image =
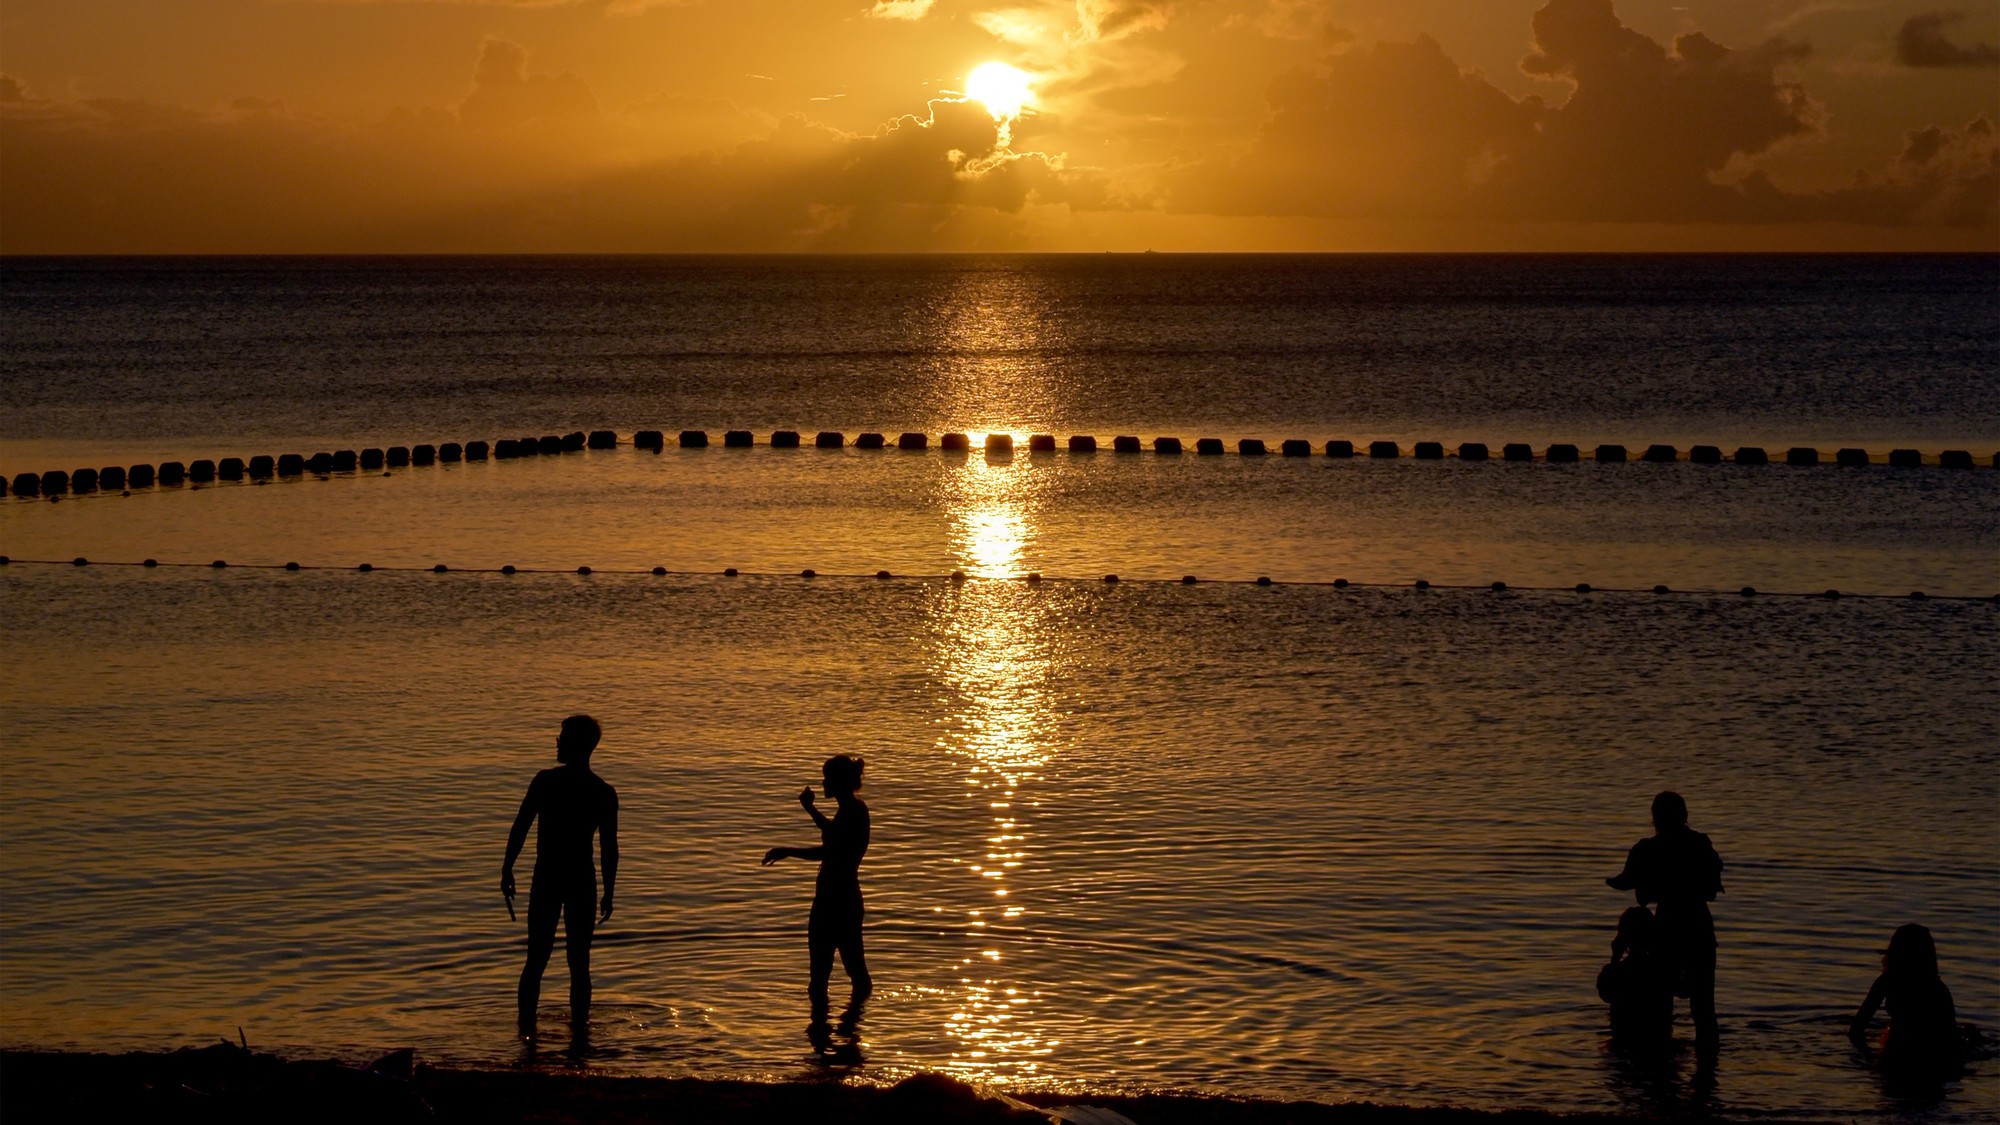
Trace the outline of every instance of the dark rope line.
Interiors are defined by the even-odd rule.
[[[1669,596],[1674,595],[1920,601],[1988,602],[2000,605],[2000,595],[1932,594],[1922,591],[1899,594],[1838,591],[1766,591],[1747,586],[1736,589],[1651,587],[1603,587],[1581,582],[1572,586],[1510,584],[1502,581],[1487,583],[1435,583],[1421,579],[1408,582],[1333,580],[1278,580],[1265,575],[1254,578],[1148,577],[1127,578],[1113,573],[1097,578],[1029,573],[999,576],[971,576],[960,570],[947,573],[833,572],[805,569],[800,571],[688,570],[658,566],[650,568],[565,568],[504,566],[470,567],[360,564],[353,566],[296,563],[164,562],[150,558],[136,562],[93,560],[81,556],[70,559],[22,559],[0,556],[0,566],[86,567],[99,566],[152,569],[249,570],[460,574],[759,578],[846,581],[999,582],[1033,585],[1038,583],[1176,585],[1294,586],[1339,589],[1375,589]]]

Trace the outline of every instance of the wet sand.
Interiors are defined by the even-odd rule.
[[[808,1121],[821,1125],[901,1125],[1003,1122],[1031,1124],[1059,1120],[1032,1108],[1086,1105],[1123,1114],[1137,1125],[1591,1125],[1663,1120],[1658,1115],[1562,1114],[1534,1111],[1285,1102],[1164,1094],[1128,1095],[1020,1094],[1012,1104],[940,1075],[921,1075],[889,1088],[845,1082],[775,1083],[689,1079],[621,1078],[542,1071],[459,1070],[415,1064],[406,1053],[386,1057],[371,1070],[325,1060],[290,1060],[222,1044],[173,1052],[112,1055],[21,1051],[0,1053],[0,1117],[12,1125],[40,1122],[127,1121],[168,1122],[361,1122],[378,1125],[406,1122],[599,1123],[681,1122],[692,1125]]]

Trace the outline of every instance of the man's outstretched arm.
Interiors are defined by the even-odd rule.
[[[510,830],[503,867],[501,886],[503,895],[511,899],[516,892],[514,865],[525,844],[528,830],[539,810],[540,796],[537,784],[540,780],[538,775],[535,783],[531,783]]]
[[[617,797],[614,789],[610,794],[608,804],[600,830],[600,842],[603,883],[600,922],[608,919],[613,913],[614,892],[619,856],[617,833]]]

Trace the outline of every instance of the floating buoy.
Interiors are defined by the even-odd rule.
[[[295,572],[301,570],[301,565],[295,561],[285,563],[284,570]]]
[[[211,562],[210,567],[213,569],[226,569],[228,565],[225,560],[218,559]]]
[[[1735,452],[1732,459],[1737,465],[1758,466],[1768,465],[1769,460],[1767,452],[1760,447],[1740,447]]]
[[[807,568],[800,572],[800,577],[808,579],[815,578],[817,575],[815,569]]]
[[[34,496],[39,494],[40,488],[40,474],[29,472],[22,472],[15,475],[12,482],[15,494],[21,496]]]
[[[1098,446],[1096,438],[1091,435],[1072,435],[1067,440],[1067,451],[1073,454],[1091,454],[1097,452]]]
[[[75,470],[71,473],[70,486],[73,491],[80,493],[96,491],[98,484],[98,474],[96,469],[87,467]]]
[[[1238,441],[1237,446],[1237,451],[1240,456],[1261,456],[1267,453],[1265,442],[1261,439],[1253,438],[1246,438]]]
[[[1273,585],[1273,581],[1268,575],[1260,575],[1255,580],[1255,585],[1266,587]]]
[[[138,488],[151,486],[155,480],[155,470],[153,466],[145,464],[139,464],[129,467],[127,479],[129,487]]]
[[[1379,440],[1370,443],[1368,447],[1368,454],[1370,458],[1379,459],[1394,459],[1400,456],[1400,447],[1395,441]]]
[[[1758,591],[1753,587],[1746,585],[1739,590],[1739,595],[1743,597],[1755,597]]]
[[[67,471],[59,470],[50,470],[43,473],[40,478],[40,489],[42,493],[53,495],[67,491],[70,486],[70,476]]]
[[[1838,467],[1868,467],[1872,462],[1867,452],[1859,448],[1843,448],[1836,451],[1835,462]]]
[[[201,459],[193,462],[188,466],[189,477],[192,481],[204,483],[214,481],[216,474],[216,466],[213,460],[207,459]]]
[[[324,475],[333,472],[333,460],[331,452],[317,452],[307,459],[307,467],[312,473]],[[162,483],[175,483],[169,479],[166,471],[167,467],[164,463],[161,467],[161,477]]]
[[[664,435],[662,431],[656,430],[642,430],[634,432],[633,443],[636,448],[647,449],[658,452],[664,449]]]
[[[559,447],[561,452],[574,452],[584,450],[587,446],[587,435],[579,430],[563,435]]]
[[[1938,463],[1940,467],[1948,469],[1970,469],[1974,467],[1973,459],[1969,451],[1963,450],[1945,450],[1940,453]]]
[[[488,459],[490,447],[486,441],[480,440],[475,440],[466,443],[464,447],[464,456],[467,461],[483,461]]]
[[[577,567],[576,571],[577,575],[586,576],[592,575],[593,571],[591,567],[587,565]]]
[[[1671,592],[1668,586],[1661,584],[1653,586],[1653,593],[1657,595],[1664,595]]]
[[[1711,445],[1697,445],[1690,448],[1689,453],[1689,460],[1696,464],[1713,465],[1720,464],[1724,458],[1722,452],[1718,447]]]
[[[1014,446],[1012,434],[1003,433],[990,433],[985,436],[984,446],[985,452],[990,455],[1001,454],[1011,454]]]
[[[1893,449],[1888,456],[1888,464],[1893,467],[1904,468],[1911,468],[1922,467],[1922,455],[1920,451],[1913,449]]]
[[[449,568],[444,564],[440,563],[433,566],[432,571],[434,573],[447,573]]]
[[[749,430],[731,430],[725,432],[723,444],[727,448],[748,448],[754,445],[754,435]]]
[[[596,450],[607,449],[615,449],[618,443],[615,431],[607,430],[597,430],[589,433],[587,441],[588,448]]]
[[[244,461],[237,457],[225,457],[217,463],[217,473],[224,480],[236,481],[244,478],[246,469]],[[119,474],[122,479],[123,473],[120,469]]]
[[[428,466],[434,463],[437,451],[435,446],[430,444],[419,444],[412,447],[410,453],[411,464],[418,466]]]
[[[371,572],[375,569],[371,563],[363,563],[358,565],[357,570],[364,573]]]
[[[277,472],[279,476],[295,476],[303,474],[305,467],[305,459],[299,454],[285,454],[278,457],[277,464]]]
[[[1822,596],[1828,599],[1837,599],[1842,596],[1840,590],[1833,588],[1829,588],[1824,591]]]
[[[1505,592],[1508,588],[1507,583],[1503,581],[1495,581],[1491,583],[1490,588],[1493,592]]]
[[[881,569],[876,572],[875,577],[879,580],[886,580],[892,578],[891,572],[885,569]]]
[[[1665,463],[1672,463],[1678,461],[1678,452],[1674,446],[1663,444],[1653,444],[1648,446],[1642,457],[1643,461],[1656,464]]]
[[[1348,588],[1350,584],[1349,580],[1342,578],[1338,578],[1334,580],[1333,585],[1336,589],[1344,589]]]
[[[1114,437],[1113,444],[1114,451],[1118,453],[1137,453],[1141,451],[1141,441],[1139,437],[1132,435],[1119,435]]]
[[[1525,443],[1508,443],[1503,446],[1502,457],[1506,462],[1531,462],[1534,458],[1533,450],[1531,446]]]
[[[1332,458],[1352,458],[1355,454],[1355,448],[1351,440],[1337,439],[1328,441],[1324,448],[1325,455]]]
[[[655,576],[665,576],[668,572],[664,566],[656,566],[652,568],[651,573]]]
[[[1309,457],[1312,452],[1311,443],[1304,439],[1286,439],[1281,442],[1280,450],[1282,455],[1288,457]]]
[[[1586,582],[1576,583],[1574,588],[1575,592],[1582,594],[1587,594],[1592,592],[1592,585]]]
[[[1179,455],[1183,453],[1183,445],[1180,438],[1172,436],[1161,436],[1154,439],[1152,445],[1153,450],[1156,454],[1173,455]]]
[[[371,447],[361,450],[358,459],[358,464],[363,470],[380,470],[386,461],[384,451],[380,448]],[[352,470],[357,462],[351,452],[344,451],[341,455],[336,455],[336,467],[344,463],[346,469]],[[512,442],[503,440],[503,457],[512,455]]]
[[[185,466],[179,461],[168,461],[160,464],[157,469],[157,480],[164,485],[178,485],[185,479]]]
[[[1222,455],[1225,451],[1224,444],[1220,438],[1206,437],[1197,439],[1196,446],[1197,455]]]
[[[1119,580],[1119,576],[1114,573],[1103,575],[1103,582],[1110,584],[1116,584]]]
[[[956,583],[963,583],[966,579],[966,574],[961,570],[953,570],[950,575],[950,580]]]
[[[556,435],[545,435],[533,441],[534,450],[543,455],[556,455],[565,451],[567,447],[563,438]],[[389,464],[393,467],[399,467],[403,464],[407,464],[407,450],[403,451],[402,461],[397,460],[397,448],[392,448],[389,452]],[[581,448],[581,434],[579,438],[578,448]]]
[[[682,448],[707,448],[709,444],[708,434],[702,430],[684,430],[678,436],[678,445]]]
[[[1577,445],[1565,443],[1551,444],[1545,451],[1544,457],[1547,462],[1561,464],[1574,464],[1580,460],[1580,455]]]
[[[72,565],[78,567],[85,567],[89,565],[88,559],[82,556],[78,556],[72,559]]]
[[[1421,590],[1428,590],[1431,584],[1427,580],[1421,579],[1417,579],[1413,584],[1416,589]]]
[[[1913,591],[1907,596],[1912,600],[1927,600],[1927,595],[1922,591]]]
[[[1030,435],[1028,443],[1029,451],[1039,453],[1054,452],[1056,448],[1056,441],[1054,435],[1038,433]]]
[[[723,572],[724,577],[736,577],[739,573],[738,569],[733,567],[728,567]]]
[[[1797,467],[1816,467],[1820,462],[1820,457],[1817,449],[1808,447],[1792,447],[1787,451],[1786,462],[1788,466]]]
[[[464,450],[462,444],[455,442],[446,442],[439,446],[437,452],[440,461],[446,463],[457,463],[463,459]]]
[[[146,568],[157,568],[159,565],[158,560],[150,557],[143,560],[141,565]]]
[[[900,434],[897,440],[898,449],[906,451],[922,451],[928,449],[929,439],[927,434],[919,432],[905,432]]]
[[[261,480],[272,477],[275,473],[275,459],[268,455],[256,455],[249,459],[245,471],[250,478]]]
[[[865,432],[857,436],[854,447],[860,450],[882,450],[885,446],[885,438],[883,434],[874,432]]]
[[[1487,462],[1490,458],[1490,449],[1485,443],[1473,442],[1460,444],[1457,451],[1457,456],[1461,461],[1474,462]]]
[[[125,488],[127,474],[126,469],[120,466],[107,466],[99,470],[99,486],[107,490],[120,490]]]
[[[1183,575],[1180,581],[1184,585],[1195,585],[1198,581],[1198,576],[1191,574]]]
[[[942,435],[940,441],[941,449],[946,452],[966,452],[969,448],[969,439],[966,434],[958,432],[949,432]]]
[[[1031,572],[1025,575],[1025,581],[1032,583],[1039,583],[1041,580],[1041,575],[1037,572]]]
[[[1425,460],[1441,460],[1444,456],[1444,448],[1440,442],[1432,441],[1417,442],[1413,450],[1413,455],[1416,459]]]
[[[1613,444],[1601,444],[1594,449],[1593,460],[1599,463],[1610,463],[1619,464],[1626,463],[1628,459],[1628,451],[1623,445]]]
[[[800,447],[801,441],[800,434],[794,430],[782,430],[773,432],[770,439],[770,446],[775,449],[796,449]]]

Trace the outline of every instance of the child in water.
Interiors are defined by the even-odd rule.
[[[812,788],[805,788],[797,798],[821,831],[822,845],[808,848],[772,847],[761,861],[766,867],[788,857],[819,861],[820,865],[809,922],[810,990],[814,1025],[825,1024],[828,1008],[828,986],[834,954],[838,952],[851,984],[851,1005],[859,1005],[872,991],[872,980],[867,969],[862,944],[863,903],[857,872],[868,847],[870,835],[869,809],[858,795],[865,760],[842,754],[828,758],[823,765],[823,784],[826,796],[838,804],[836,815],[830,819],[816,808]]]
[[[1597,978],[1597,992],[1609,1005],[1613,1045],[1626,1050],[1655,1050],[1670,1042],[1673,1011],[1672,976],[1656,946],[1655,917],[1645,906],[1628,907],[1619,918],[1610,961],[1603,966]]]
[[[1884,1072],[1946,1074],[1964,1062],[1964,1040],[1958,1026],[1952,996],[1940,977],[1934,940],[1927,927],[1910,923],[1896,930],[1882,953],[1881,972],[1850,1022],[1850,1036],[1865,1045],[1868,1026],[1878,1010],[1887,1007],[1891,1022],[1881,1037],[1877,1066]]]

